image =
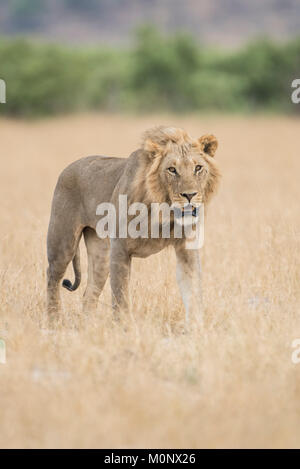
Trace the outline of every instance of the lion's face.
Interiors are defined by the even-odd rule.
[[[160,171],[160,176],[168,193],[168,198],[174,210],[175,219],[180,223],[185,222],[191,222],[198,217],[198,209],[200,205],[204,200],[204,191],[209,175],[210,169],[209,165],[205,159],[203,153],[199,150],[193,148],[185,155],[181,155],[172,152],[167,154],[162,161]]]
[[[161,127],[146,135],[145,147],[150,155],[151,163],[148,179],[148,190],[152,191],[153,198],[157,200],[157,194],[160,194],[160,201],[166,202],[174,208],[175,221],[180,224],[189,224],[197,221],[199,206],[207,201],[215,190],[219,177],[219,173],[213,159],[218,144],[215,136],[207,135],[194,140],[181,129]]]

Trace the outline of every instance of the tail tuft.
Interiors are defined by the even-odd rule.
[[[67,279],[64,279],[62,283],[62,286],[66,288],[67,290],[72,291],[73,291],[73,286],[71,281]]]
[[[68,279],[64,279],[62,283],[63,287],[70,291],[74,291],[79,287],[81,279],[80,259],[79,247],[77,250],[72,262],[73,262],[73,266],[75,275],[75,279],[74,284],[69,280]]]

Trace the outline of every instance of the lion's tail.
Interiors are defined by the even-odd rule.
[[[74,291],[79,287],[81,280],[81,275],[80,258],[80,254],[79,245],[76,252],[76,253],[72,261],[75,275],[75,280],[73,285],[70,280],[66,279],[64,279],[62,283],[63,287],[64,287],[70,291]]]

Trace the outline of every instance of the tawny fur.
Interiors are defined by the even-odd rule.
[[[88,311],[95,309],[100,295],[110,270],[113,306],[116,312],[121,310],[129,311],[129,282],[131,261],[132,257],[146,257],[170,245],[175,248],[180,273],[178,277],[185,289],[188,284],[192,289],[188,294],[184,291],[185,303],[190,304],[189,309],[196,314],[200,314],[199,309],[200,300],[197,286],[200,282],[199,253],[185,250],[185,239],[164,239],[118,238],[111,240],[98,238],[95,230],[99,218],[96,214],[96,207],[103,202],[112,202],[117,208],[119,194],[128,195],[128,204],[135,202],[142,202],[149,206],[153,202],[185,205],[187,201],[184,194],[189,193],[195,194],[192,204],[207,203],[216,190],[220,175],[213,158],[217,147],[217,139],[212,135],[206,135],[197,139],[193,138],[180,128],[159,126],[144,133],[140,149],[132,153],[127,159],[96,156],[84,158],[75,162],[66,168],[60,176],[54,194],[48,234],[48,311],[52,315],[58,312],[60,305],[59,284],[69,263],[73,260],[75,275],[75,283],[64,280],[64,286],[70,290],[77,289],[80,279],[80,269],[78,247],[81,236],[84,235],[88,256],[88,282],[84,297],[84,309]],[[169,167],[177,167],[176,174],[170,174]],[[202,171],[196,172],[195,167],[200,167]]]

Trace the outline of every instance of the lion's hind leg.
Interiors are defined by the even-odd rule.
[[[97,235],[96,231],[88,227],[83,230],[85,244],[86,244],[88,259],[88,275],[87,286],[84,294],[83,307],[83,311],[90,313],[95,311],[97,307],[98,299],[105,285],[109,272],[109,259],[110,245],[108,239],[100,239]]]
[[[47,245],[48,261],[49,265],[47,271],[47,310],[50,318],[54,318],[58,313],[61,307],[60,292],[60,283],[69,263],[75,258],[76,262],[78,266],[78,255],[76,259],[78,246],[83,228],[74,223],[68,223],[64,219],[64,223],[58,224],[56,219],[55,223],[50,223],[48,233]],[[78,282],[78,272],[77,274],[77,281],[75,280],[76,285]]]

